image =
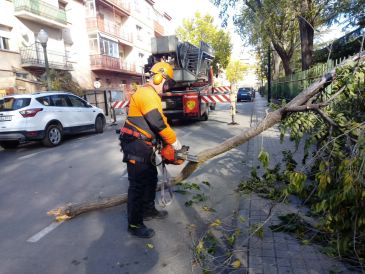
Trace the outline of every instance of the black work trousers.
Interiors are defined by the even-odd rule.
[[[139,225],[143,224],[143,215],[145,211],[154,208],[155,206],[156,189],[158,180],[158,175],[156,166],[151,163],[146,163],[138,162],[134,163],[127,162],[127,167],[129,184],[127,208],[128,212],[128,225]]]

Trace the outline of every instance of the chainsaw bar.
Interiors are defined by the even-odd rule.
[[[186,160],[191,162],[195,162],[197,163],[199,162],[198,157],[199,156],[195,155],[187,154],[186,156]]]

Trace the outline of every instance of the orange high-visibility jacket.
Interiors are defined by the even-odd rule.
[[[169,144],[173,144],[176,140],[176,135],[169,125],[166,118],[163,113],[162,109],[162,105],[161,98],[151,85],[146,84],[138,89],[131,97],[129,107],[128,116],[125,124],[130,126],[144,135],[148,138],[153,139],[158,135],[163,139],[165,143]]]

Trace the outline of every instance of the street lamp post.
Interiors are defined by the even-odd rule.
[[[49,65],[48,61],[47,50],[48,34],[45,30],[41,29],[39,32],[37,37],[41,44],[43,48],[45,64],[46,77],[47,81],[47,88],[50,92],[51,88],[51,83],[49,73]]]

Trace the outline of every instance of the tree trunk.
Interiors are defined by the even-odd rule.
[[[298,20],[299,22],[300,35],[301,43],[301,54],[302,70],[306,70],[309,69],[312,64],[313,58],[313,43],[314,31],[312,27],[306,20],[301,17],[300,16]]]
[[[311,14],[312,2],[311,0],[302,0],[300,8],[300,14],[298,17],[301,45],[301,56],[302,70],[308,70],[312,64],[313,56],[313,44],[314,32],[312,20],[310,18]]]
[[[189,162],[176,177],[172,178],[170,182],[173,186],[187,178],[204,162],[212,158],[244,143],[258,135],[269,128],[280,122],[284,115],[296,109],[308,109],[307,102],[319,93],[323,91],[325,87],[331,83],[335,75],[336,68],[329,73],[325,75],[319,80],[303,91],[283,107],[267,114],[263,121],[260,122],[256,127],[245,130],[242,134],[230,138],[213,148],[202,151],[197,155],[198,159],[198,163],[193,162]],[[99,199],[99,200],[74,204],[69,204],[65,206],[48,212],[49,215],[55,216],[57,220],[63,220],[72,218],[80,214],[91,211],[116,206],[125,203],[127,200],[127,194],[122,194],[111,197]],[[365,58],[364,51],[363,53],[341,63],[340,66],[357,60],[361,58]],[[161,188],[159,185],[157,191]]]
[[[293,73],[291,68],[290,63],[292,57],[292,53],[289,52],[289,53],[282,47],[278,44],[277,43],[273,43],[273,46],[277,53],[280,57],[283,63],[283,65],[285,73],[286,76],[290,75]]]
[[[273,61],[274,67],[273,80],[275,80],[279,78],[280,76],[280,70],[281,60],[280,56],[275,52],[277,51],[273,51]]]

